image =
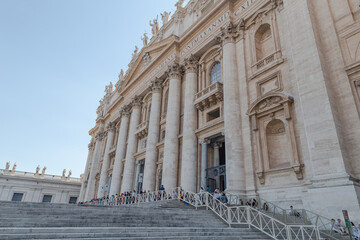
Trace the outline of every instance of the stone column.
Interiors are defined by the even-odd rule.
[[[84,199],[86,190],[85,185],[86,177],[88,174],[88,170],[91,163],[91,159],[93,155],[94,145],[94,139],[92,138],[90,143],[88,145],[88,150],[89,148],[88,155],[84,172],[82,182],[81,188],[79,196],[78,202],[82,202]]]
[[[185,59],[185,84],[184,109],[183,132],[182,157],[181,176],[181,187],[188,191],[196,192],[197,168],[197,138],[195,132],[197,125],[197,111],[194,105],[194,99],[197,92],[197,73],[198,63],[192,54],[189,58]]]
[[[205,190],[207,186],[206,176],[207,162],[207,145],[209,144],[209,140],[205,139],[201,139],[199,143],[201,144],[201,187],[205,188],[203,189]]]
[[[129,192],[133,190],[133,184],[135,165],[135,161],[134,154],[136,153],[137,139],[135,132],[136,132],[136,127],[138,126],[140,118],[141,98],[137,96],[135,96],[131,102],[132,110],[130,123],[129,130],[128,143],[126,153],[126,158],[124,166],[123,177],[123,179],[121,185],[121,191],[124,192]]]
[[[134,188],[136,191],[137,193],[138,191],[139,176],[141,167],[141,161],[137,161],[136,164],[136,170],[135,181]]]
[[[160,123],[161,111],[161,97],[162,81],[159,79],[155,79],[151,84],[152,91],[151,114],[150,112],[148,135],[147,140],[145,161],[144,172],[143,189],[146,190],[155,191],[156,177],[156,164],[157,156],[158,152],[156,146],[159,140]]]
[[[122,160],[123,160],[125,156],[126,146],[126,142],[128,129],[129,121],[130,110],[128,106],[123,106],[120,110],[121,121],[117,144],[115,157],[113,169],[112,178],[110,189],[110,195],[120,194],[121,179],[122,165]]]
[[[106,143],[105,149],[102,166],[100,175],[99,184],[97,195],[98,198],[100,198],[104,197],[105,187],[107,183],[107,175],[108,177],[107,171],[109,167],[110,159],[109,154],[109,150],[113,143],[113,139],[115,130],[115,124],[111,122],[107,125],[107,133],[108,135]]]
[[[166,124],[166,128],[164,146],[164,158],[163,163],[162,182],[166,190],[170,190],[177,187],[178,156],[179,151],[178,146],[179,125],[180,117],[180,103],[181,85],[181,81],[182,69],[178,63],[173,63],[169,68],[168,72],[169,80],[169,87],[167,109]]]
[[[220,159],[219,148],[221,145],[220,143],[216,142],[215,142],[213,146],[214,150],[214,153],[213,166],[216,167],[220,165]],[[219,188],[220,186],[219,181],[220,183],[220,177],[218,176],[214,177],[216,178],[216,188]]]
[[[97,171],[98,166],[100,158],[102,142],[104,136],[104,132],[102,130],[98,130],[100,131],[95,135],[95,140],[96,138],[94,153],[92,159],[92,163],[90,171],[88,183],[84,200],[87,201],[93,199],[95,196],[95,183],[96,179],[95,178]]]
[[[238,31],[230,21],[229,25],[221,29],[221,33],[217,39],[221,42],[223,55],[223,67],[222,72],[223,76],[224,108],[224,122],[225,132],[226,154],[226,192],[232,192],[243,193],[245,189],[245,180],[244,161],[242,157],[241,130],[240,102],[239,97],[239,91],[237,71],[236,49],[235,42],[238,35]]]

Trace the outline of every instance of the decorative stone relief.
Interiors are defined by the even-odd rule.
[[[102,131],[98,132],[95,136],[95,139],[99,141],[102,141],[105,135],[106,134]]]
[[[128,117],[130,114],[131,107],[128,105],[124,105],[126,106],[121,107],[119,111],[120,113],[120,115],[121,117],[126,116]]]
[[[115,123],[113,122],[109,122],[106,127],[106,130],[109,131],[115,131]]]
[[[144,64],[145,66],[149,64],[151,61],[151,57],[149,52],[145,52],[144,57],[143,55]]]
[[[161,92],[162,88],[162,86],[163,80],[159,79],[160,78],[155,78],[151,83],[151,88],[153,92]]]
[[[136,95],[132,98],[131,103],[132,108],[141,108],[142,102],[142,97]]]

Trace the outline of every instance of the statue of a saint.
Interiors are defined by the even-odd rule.
[[[143,46],[146,47],[148,46],[148,37],[146,31],[143,36],[142,38],[141,36],[141,40],[143,41]]]
[[[36,174],[39,174],[40,169],[40,165],[38,165],[36,169]]]
[[[9,160],[7,163],[6,161],[6,166],[5,170],[9,170],[11,164]]]
[[[175,5],[175,6],[177,9],[178,10],[184,7],[182,7],[182,6],[185,0],[179,0]]]
[[[72,174],[72,170],[69,170],[68,176],[66,177],[70,178]]]
[[[62,177],[65,177],[66,171],[66,169],[64,169],[62,175]]]
[[[105,87],[105,93],[107,94],[111,94],[113,91],[113,85],[111,81],[110,84]]]
[[[162,20],[163,25],[166,25],[168,23],[170,14],[171,12],[170,13],[166,11],[163,11],[165,12],[161,14]]]
[[[118,76],[118,81],[122,82],[124,79],[124,72],[122,68]]]
[[[153,36],[157,35],[157,34],[159,31],[159,27],[158,20],[156,19],[154,19],[152,24],[151,19],[150,21],[150,25],[152,28],[152,34]]]
[[[14,166],[13,164],[12,172],[15,172],[17,167],[17,162],[15,162]]]
[[[45,165],[42,170],[42,175],[45,175],[45,172],[47,168]]]
[[[139,47],[135,46],[135,49],[132,55],[132,61],[137,57],[138,53],[138,48]]]

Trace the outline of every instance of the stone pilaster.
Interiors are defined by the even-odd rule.
[[[197,138],[195,132],[197,125],[197,111],[194,105],[195,95],[197,92],[197,74],[198,62],[192,54],[189,58],[185,59],[185,85],[184,108],[183,133],[182,155],[181,178],[181,186],[185,189],[189,191],[196,192],[196,188],[197,160]]]
[[[167,105],[166,126],[165,138],[164,147],[164,155],[163,166],[162,181],[165,188],[169,190],[175,188],[177,184],[178,157],[179,150],[178,145],[179,126],[180,116],[180,103],[181,83],[182,69],[178,63],[173,63],[168,70],[169,84],[168,101]]]
[[[85,201],[88,201],[94,198],[95,198],[95,178],[98,168],[100,158],[102,142],[105,134],[101,129],[95,136],[96,141],[95,144],[94,154],[93,154],[88,183],[85,196]]]
[[[157,150],[156,145],[159,140],[160,123],[161,109],[161,98],[162,84],[162,80],[156,79],[151,83],[152,93],[151,111],[150,115],[147,142],[144,172],[144,176],[143,189],[146,190],[155,191],[156,175],[156,170]]]
[[[225,131],[226,153],[226,192],[243,192],[245,189],[245,181],[244,160],[242,159],[241,128],[240,106],[237,67],[236,50],[235,41],[239,34],[235,26],[230,22],[227,26],[221,29],[221,33],[216,39],[222,43],[223,65],[222,63],[224,102],[224,119]]]
[[[94,150],[94,139],[92,138],[90,143],[88,145],[88,155],[86,163],[85,170],[83,175],[81,188],[79,196],[79,200],[77,201],[81,202],[84,201],[85,194],[86,190],[85,186],[86,176],[88,175],[89,167],[91,163]]]
[[[136,127],[138,126],[140,118],[141,98],[137,96],[135,96],[131,102],[132,110],[130,123],[129,130],[128,143],[126,153],[126,157],[123,174],[123,179],[121,185],[121,191],[124,192],[128,192],[133,190],[133,183],[135,166],[135,162],[134,153],[136,153],[137,139],[135,132],[136,132]]]
[[[125,156],[127,135],[129,123],[130,108],[127,106],[125,106],[120,109],[121,122],[119,127],[120,127],[119,131],[117,144],[115,157],[112,175],[112,178],[109,195],[112,196],[110,195],[120,194],[121,179],[122,165],[122,160],[123,160]]]
[[[114,134],[115,130],[115,124],[112,122],[111,122],[107,125],[107,129],[106,130],[108,135],[107,138],[105,149],[102,166],[100,175],[99,184],[97,195],[98,198],[102,198],[105,194],[105,189],[107,181],[107,171],[109,167],[110,159],[109,154],[109,150],[113,143]]]

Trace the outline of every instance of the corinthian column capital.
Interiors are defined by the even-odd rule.
[[[185,65],[184,63],[186,73],[196,73],[197,71],[198,66],[198,62],[196,58],[191,54],[190,57],[186,58],[185,61]]]
[[[222,44],[222,46],[226,45],[228,43],[235,42],[236,38],[239,36],[239,32],[237,27],[231,22],[229,22],[226,26],[221,28],[220,30],[220,34],[214,38]]]
[[[101,131],[99,132],[95,135],[95,139],[99,141],[102,141],[105,135],[105,132]]]
[[[113,122],[109,122],[106,127],[106,130],[109,131],[114,131],[115,129],[115,123]]]
[[[180,80],[183,73],[183,70],[180,64],[176,62],[174,62],[174,63],[168,66],[168,69],[167,74],[170,79],[178,79]]]
[[[131,103],[132,108],[140,108],[142,104],[142,97],[135,95],[132,99],[130,105]]]
[[[126,116],[124,117],[128,117],[130,114],[131,107],[128,105],[124,105],[126,106],[122,106],[119,111],[120,112],[120,116],[122,117]]]
[[[157,78],[155,78],[151,83],[151,89],[153,93],[157,92],[157,93],[161,92],[162,86],[163,81],[161,79]]]

